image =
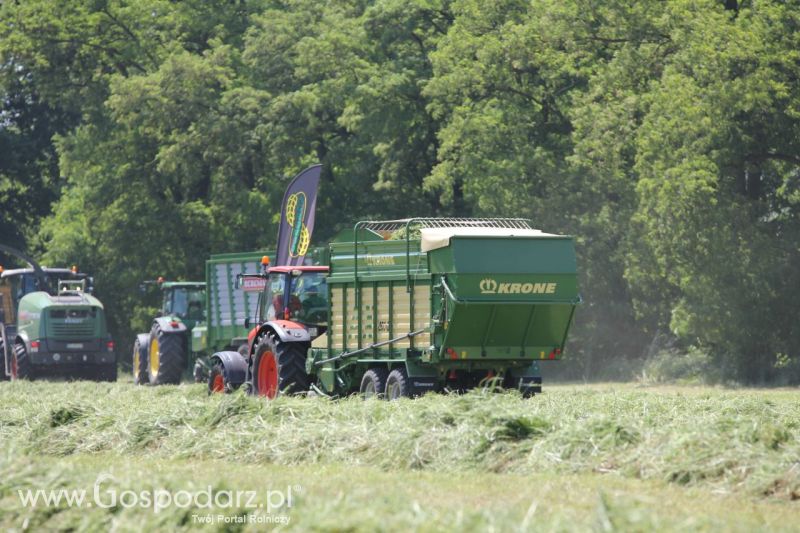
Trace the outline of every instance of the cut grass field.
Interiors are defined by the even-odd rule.
[[[389,402],[362,399],[284,398],[269,402],[239,394],[209,397],[202,386],[135,387],[123,382],[113,383],[0,383],[0,526],[4,529],[47,529],[136,530],[162,528],[262,529],[269,527],[309,530],[581,530],[798,530],[800,522],[800,390],[643,387],[616,384],[547,386],[544,394],[526,400],[514,393],[472,393],[461,396],[430,395],[420,399]],[[257,507],[220,505],[198,508],[178,502],[180,491],[191,494],[253,491]],[[86,490],[88,501],[82,506],[21,504],[19,490]],[[145,505],[141,492],[163,491],[176,501],[157,512]],[[291,492],[293,502],[267,512],[268,506]],[[288,526],[264,522],[277,517],[289,521]],[[100,475],[99,500],[92,499]]]

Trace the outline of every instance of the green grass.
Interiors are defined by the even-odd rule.
[[[138,530],[143,527],[196,528],[191,516],[198,510],[176,509],[155,513],[150,509],[112,508],[21,507],[16,490],[31,488],[91,488],[99,472],[111,472],[118,491],[160,488],[176,491],[211,486],[215,489],[267,491],[300,484],[301,490],[289,512],[289,529],[422,530],[464,529],[479,530],[610,530],[792,530],[800,521],[800,391],[774,390],[656,387],[613,385],[548,387],[545,394],[527,400],[515,394],[472,393],[464,396],[430,395],[414,401],[384,402],[358,399],[284,398],[269,402],[240,395],[208,397],[201,386],[138,388],[128,384],[58,383],[0,383],[0,443],[0,528],[28,527]],[[237,528],[217,523],[212,528]]]

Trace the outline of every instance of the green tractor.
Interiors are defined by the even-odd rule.
[[[0,353],[3,362],[2,379],[34,379],[46,376],[58,376],[106,381],[117,381],[117,367],[113,341],[108,333],[103,304],[92,295],[92,278],[76,269],[40,267],[35,261],[15,249],[0,244],[0,251],[16,256],[28,263],[29,267],[5,270],[0,266]]]
[[[134,344],[133,355],[133,365],[134,383],[139,384],[179,384],[183,374],[188,368],[192,351],[192,331],[205,320],[205,290],[206,286],[204,282],[181,282],[165,281],[161,277],[156,282],[144,282],[143,288],[150,284],[155,283],[162,292],[162,303],[160,311],[153,321],[149,333],[138,334]]]

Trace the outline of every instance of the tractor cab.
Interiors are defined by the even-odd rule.
[[[328,272],[328,267],[318,266],[309,266],[297,267],[281,266],[269,268],[265,290],[261,293],[259,302],[260,322],[275,320],[289,320],[306,326],[327,324],[328,304],[326,279]]]
[[[161,292],[161,304],[157,317],[166,317],[184,323],[189,330],[206,321],[205,294],[206,286],[205,282],[183,281],[166,281],[162,276],[155,280],[142,282],[140,289],[143,293],[147,292],[149,286],[156,285]]]
[[[162,291],[162,303],[161,312],[163,316],[177,317],[190,329],[205,319],[205,283],[195,282],[162,282],[160,286]]]

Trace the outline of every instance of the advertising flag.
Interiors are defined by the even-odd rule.
[[[317,191],[321,173],[322,165],[313,165],[299,173],[290,183],[284,195],[277,241],[277,254],[275,266],[295,266],[302,265],[309,248],[314,226]]]

